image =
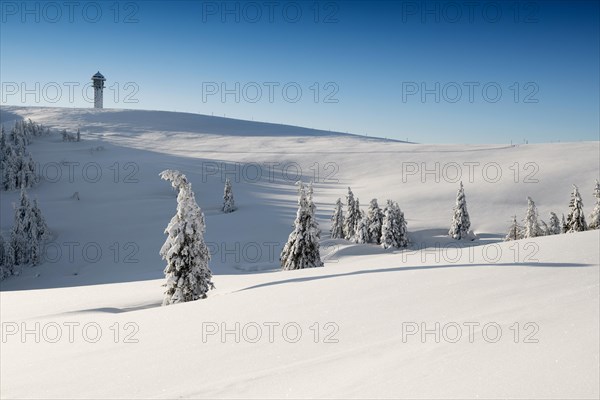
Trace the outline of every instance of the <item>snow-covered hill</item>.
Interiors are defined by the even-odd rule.
[[[566,214],[572,183],[580,187],[587,216],[593,206],[592,189],[600,171],[599,142],[510,145],[425,145],[199,115],[148,111],[1,107],[2,122],[25,117],[57,129],[82,130],[82,142],[63,143],[58,135],[38,138],[29,147],[45,179],[28,193],[37,198],[53,234],[44,263],[0,284],[0,307],[3,331],[0,376],[3,397],[107,398],[387,397],[392,398],[597,398],[599,394],[599,231],[500,243],[514,214],[523,219],[529,195],[536,201],[541,217],[547,221],[549,211]],[[164,261],[157,254],[165,238],[163,231],[175,210],[175,192],[157,174],[167,168],[182,170],[189,178],[205,215],[216,288],[206,300],[161,308]],[[408,221],[411,248],[400,252],[328,238],[329,219],[336,199],[344,197],[350,185],[364,209],[372,198],[397,200]],[[314,180],[325,265],[324,269],[280,272],[278,258],[296,212],[295,180]],[[463,181],[473,228],[480,240],[460,245],[446,237],[459,179]],[[17,193],[1,192],[0,230],[9,231]],[[232,179],[237,211],[228,215],[220,212],[225,177]],[[21,340],[22,328],[32,329],[40,323],[40,344],[32,333]],[[440,324],[438,343],[433,333],[420,338],[422,325],[429,330]],[[234,329],[239,322],[239,344],[232,332],[221,339],[222,328]],[[96,343],[89,343],[98,327],[103,333]],[[56,343],[48,343],[58,329],[63,334]],[[452,344],[458,326],[463,337]],[[72,340],[68,337],[70,322],[75,323]],[[303,330],[296,343],[292,343],[297,328]],[[499,326],[502,335],[493,343]],[[263,335],[253,344],[257,331]]]

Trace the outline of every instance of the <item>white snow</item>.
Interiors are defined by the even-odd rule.
[[[567,215],[572,183],[580,187],[586,218],[594,206],[593,188],[600,171],[599,142],[512,145],[425,145],[190,114],[150,111],[1,107],[2,123],[24,117],[56,129],[81,130],[82,142],[63,143],[59,135],[35,139],[29,150],[45,172],[45,179],[27,193],[37,199],[53,236],[48,256],[57,258],[0,283],[0,312],[3,335],[0,356],[1,398],[478,398],[599,398],[599,298],[600,230],[502,242],[514,214],[521,221],[527,209],[527,195],[535,199],[540,219],[548,221],[550,211]],[[205,300],[162,307],[165,262],[158,255],[165,238],[163,231],[176,210],[176,192],[157,175],[164,169],[177,169],[187,175],[206,218],[206,241],[212,253],[210,265],[216,287]],[[397,201],[407,220],[411,248],[404,250],[384,250],[379,246],[329,238],[330,219],[336,199],[345,197],[349,185],[366,212],[370,199]],[[292,228],[297,206],[296,179],[313,180],[324,268],[280,272],[278,256]],[[459,179],[464,185],[472,228],[480,240],[460,243],[447,237]],[[6,238],[13,221],[12,204],[18,200],[18,192],[1,192],[0,227]],[[232,179],[237,210],[227,215],[221,212],[225,177]],[[434,328],[437,321],[445,336],[437,344],[433,334],[402,337],[411,326]],[[233,329],[239,322],[241,338],[207,334],[213,327]],[[23,328],[34,330],[39,322],[39,344],[32,333],[21,338]],[[494,337],[496,323],[503,333],[495,344],[485,340]],[[462,327],[462,339],[452,344],[456,326]],[[85,341],[94,338],[96,326],[103,332],[96,344]],[[297,343],[288,343],[295,335],[295,326],[303,330]],[[468,322],[477,323],[470,344]],[[269,323],[276,323],[273,340],[269,340]],[[263,337],[251,344],[258,326]],[[219,174],[225,167],[239,176]],[[125,344],[127,333],[139,342]],[[77,323],[71,341],[69,323]],[[58,328],[63,336],[50,344]],[[337,343],[323,343],[329,333]],[[283,325],[290,324],[287,337],[282,334]],[[320,336],[315,344],[316,322]],[[516,322],[520,336],[515,344]],[[103,254],[94,261],[98,247]],[[255,180],[260,165],[262,176]]]

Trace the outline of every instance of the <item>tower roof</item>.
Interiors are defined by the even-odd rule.
[[[98,71],[97,73],[92,76],[92,80],[106,80],[104,76]]]

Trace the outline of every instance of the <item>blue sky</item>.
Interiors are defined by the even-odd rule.
[[[273,1],[186,1],[152,2],[80,1],[70,7],[63,2],[2,2],[0,74],[3,104],[78,107],[91,107],[83,88],[98,69],[107,77],[104,107],[183,111],[305,126],[423,142],[506,143],[588,140],[599,140],[600,15],[598,1],[487,1],[483,2],[409,1],[356,2]]]

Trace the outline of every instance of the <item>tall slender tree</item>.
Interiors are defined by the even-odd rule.
[[[570,211],[567,216],[567,231],[568,233],[584,231],[587,229],[583,207],[583,203],[579,192],[577,186],[573,185],[573,190],[571,194],[571,200],[569,205]]]
[[[467,210],[466,196],[465,195],[462,180],[456,197],[456,204],[454,208],[452,222],[449,232],[449,236],[458,240],[469,238],[469,232],[471,224],[469,214]]]
[[[346,240],[352,240],[355,234],[355,229],[357,222],[360,217],[354,195],[350,187],[348,187],[348,192],[346,204],[346,213],[344,223],[344,232]]]
[[[343,211],[342,208],[343,206],[340,198],[338,198],[331,220],[332,222],[331,227],[331,231],[330,229],[332,239],[344,239],[344,233],[343,229],[344,223]]]
[[[163,305],[167,305],[206,298],[206,293],[215,286],[212,282],[212,273],[208,264],[210,257],[209,251],[204,241],[205,226],[203,213],[196,201],[191,185],[184,174],[175,170],[165,170],[159,175],[163,179],[169,181],[178,192],[177,201],[177,211],[165,230],[167,238],[160,251],[162,258],[168,262],[164,271],[166,278],[166,289],[164,295]]]
[[[231,182],[229,178],[227,178],[225,183],[223,200],[224,199],[222,210],[225,213],[230,213],[236,210],[235,205],[232,188]]]
[[[379,208],[378,204],[377,199],[372,199],[369,206],[367,213],[367,225],[369,236],[368,242],[380,244],[382,225],[384,216],[383,211]]]
[[[532,238],[545,235],[538,221],[538,214],[537,209],[534,202],[531,197],[527,197],[528,207],[525,218],[523,222],[524,227],[523,230],[523,238]]]

